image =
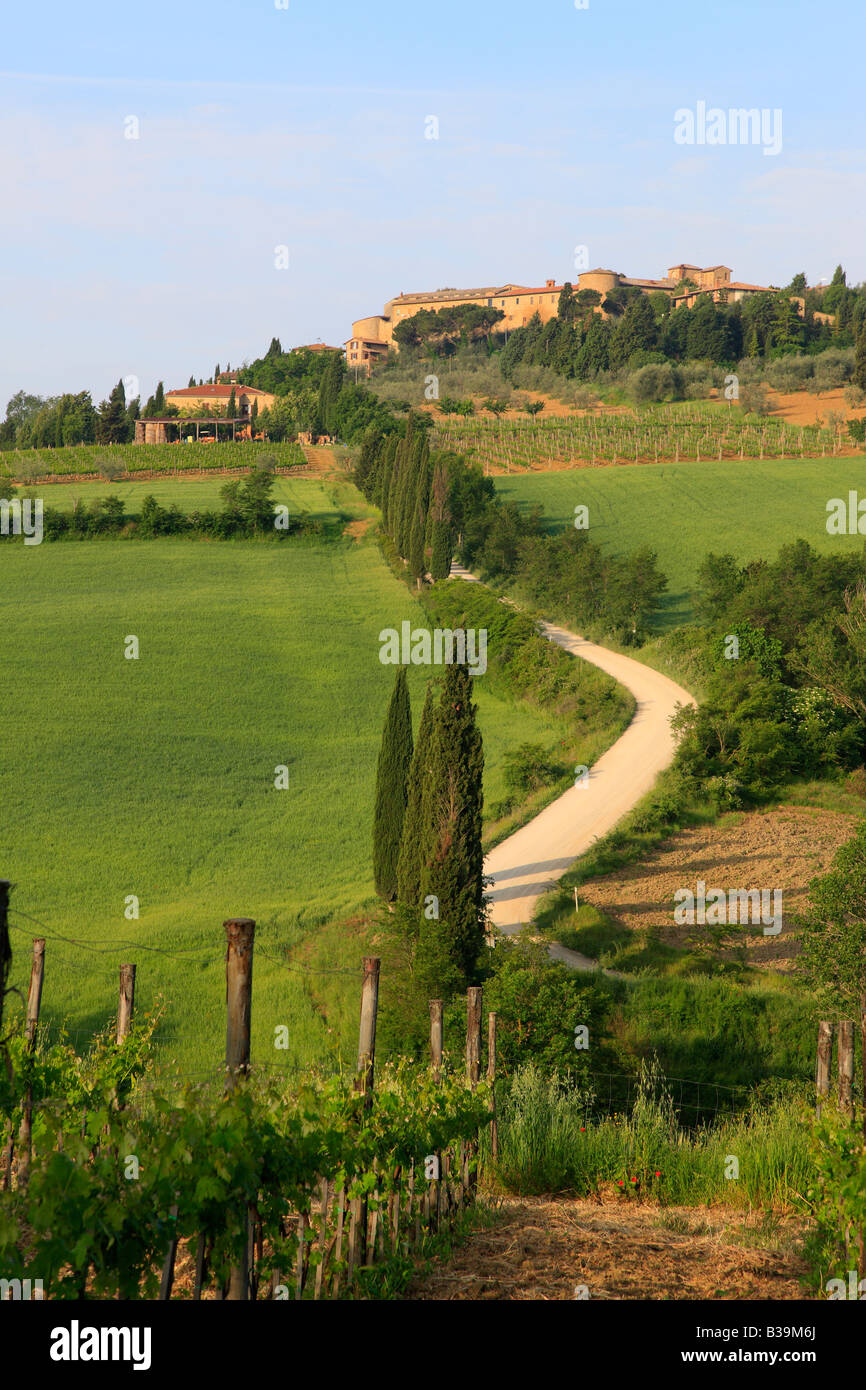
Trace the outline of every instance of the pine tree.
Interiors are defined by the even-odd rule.
[[[220,365],[217,363],[214,370],[213,383],[218,385],[221,373],[220,369]]]
[[[194,388],[196,384],[195,379],[192,375],[188,381],[188,388]]]
[[[438,900],[439,924],[450,958],[468,982],[473,976],[483,939],[483,896],[482,805],[483,747],[471,695],[471,679],[467,666],[456,663],[448,666],[431,733],[422,805],[423,831],[419,850],[420,880],[417,902],[421,908],[431,894]],[[410,777],[410,800],[413,788]]]
[[[429,768],[429,756],[435,713],[433,686],[431,681],[428,685],[409,774],[406,805],[398,864],[398,900],[414,912],[420,908],[421,856],[424,838],[423,799]]]
[[[378,762],[373,834],[373,856],[374,876],[377,892],[390,902],[397,894],[397,868],[406,808],[409,773],[413,752],[411,711],[405,667],[400,666],[397,671],[395,683],[386,716]]]

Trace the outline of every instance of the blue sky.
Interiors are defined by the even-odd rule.
[[[575,247],[586,246],[590,265],[655,277],[676,261],[731,265],[736,280],[783,284],[800,269],[815,283],[843,262],[851,284],[866,280],[866,128],[861,64],[866,25],[861,1],[741,0],[695,5],[679,0],[591,0],[584,11],[568,0],[411,3],[287,0],[149,2],[145,7],[50,3],[5,14],[0,78],[0,250],[0,408],[18,387],[44,394],[90,388],[97,403],[120,376],[135,376],[145,397],[161,377],[169,388],[261,354],[274,334],[287,346],[318,340],[342,344],[354,319],[380,310],[399,291],[577,277]],[[674,112],[706,106],[782,110],[783,148],[775,157],[752,145],[677,145]],[[288,246],[288,270],[274,266],[277,246]],[[138,121],[138,139],[124,138],[129,116]],[[438,139],[425,139],[430,115],[438,119]]]

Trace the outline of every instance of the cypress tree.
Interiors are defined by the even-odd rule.
[[[378,760],[373,832],[373,858],[374,876],[377,892],[388,901],[393,900],[397,891],[397,866],[406,808],[409,773],[413,751],[411,711],[405,666],[397,669],[395,684],[387,711]]]
[[[165,415],[165,400],[164,385],[161,380],[157,385],[156,391],[154,397],[154,411],[157,416]]]
[[[865,322],[856,339],[855,356],[855,361],[853,373],[853,381],[861,389],[866,391],[866,324]]]
[[[448,477],[446,468],[441,463],[436,466],[433,478],[428,519],[430,527],[431,536],[430,540],[432,552],[430,571],[434,581],[447,578],[450,573],[452,550],[452,537],[448,504]]]
[[[452,548],[452,540],[450,524],[446,520],[433,521],[432,536],[432,551],[430,572],[434,581],[448,578],[451,570]]]
[[[466,664],[448,665],[431,735],[423,803],[423,839],[421,843],[419,905],[431,894],[438,899],[440,928],[450,959],[467,981],[472,979],[483,940],[483,896],[482,807],[483,746],[471,697],[471,678]]]
[[[423,514],[420,509],[416,508],[412,524],[407,556],[410,573],[417,579],[422,579],[426,571],[424,541],[424,525]]]
[[[388,523],[389,533],[400,554],[404,553],[400,548],[402,533],[402,518],[408,472],[410,464],[405,437],[398,447],[389,490],[388,515]]]
[[[319,389],[318,410],[319,418],[324,431],[329,434],[334,434],[336,429],[336,408],[338,399],[344,383],[344,374],[345,370],[342,356],[335,353],[331,355],[322,376]]]
[[[235,388],[232,386],[228,400],[226,410],[227,418],[233,418],[237,413],[237,406]]]
[[[401,556],[408,561],[416,499],[418,495],[420,483],[420,454],[423,441],[415,438],[407,443],[406,470],[400,496],[397,522],[398,534],[395,538]]]
[[[383,531],[388,532],[387,509],[391,483],[399,440],[398,436],[394,435],[382,445],[383,457],[375,492],[372,500],[381,508]]]
[[[424,792],[429,770],[429,756],[435,712],[432,681],[427,689],[409,774],[407,799],[398,864],[398,900],[411,910],[417,912],[420,907],[421,856],[424,842]]]

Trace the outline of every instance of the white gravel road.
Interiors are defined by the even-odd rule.
[[[590,769],[587,784],[574,786],[545,808],[537,817],[496,846],[485,859],[485,873],[494,879],[489,889],[492,924],[509,935],[530,922],[539,897],[554,887],[564,873],[595,841],[611,831],[633,806],[652,788],[660,772],[672,762],[675,748],[669,722],[678,704],[695,704],[692,695],[669,678],[633,659],[596,645],[561,627],[543,623],[544,635],[568,652],[599,667],[628,689],[637,701],[632,723]],[[597,963],[563,946],[553,945],[550,954],[577,968],[594,969]],[[456,564],[452,575],[472,581],[476,578]]]

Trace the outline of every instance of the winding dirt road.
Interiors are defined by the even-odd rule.
[[[633,659],[596,645],[561,627],[542,622],[541,629],[548,638],[568,652],[602,669],[632,693],[637,707],[629,727],[589,770],[588,781],[574,786],[545,808],[537,817],[496,846],[485,859],[485,873],[494,879],[490,889],[492,924],[508,935],[530,922],[538,899],[557,884],[563,873],[596,841],[612,830],[628,811],[652,788],[659,773],[671,763],[675,748],[669,722],[678,704],[695,704],[690,693],[662,674]],[[575,968],[597,969],[595,961],[556,943],[550,947],[551,955]],[[451,575],[474,583],[478,579],[456,563]]]

